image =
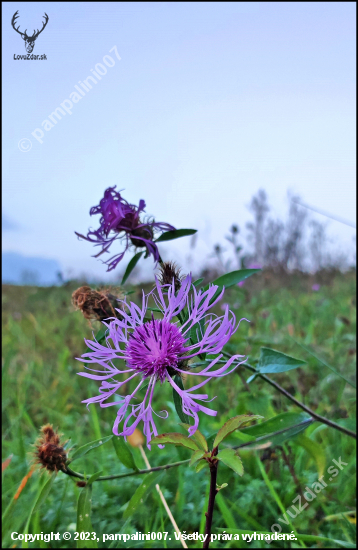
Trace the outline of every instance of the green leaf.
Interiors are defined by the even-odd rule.
[[[266,347],[262,347],[259,361],[258,366],[258,371],[265,374],[272,373],[276,373],[285,372],[302,366],[306,364],[306,362],[301,360],[296,359],[283,353]]]
[[[173,399],[176,411],[181,421],[187,424],[189,424],[189,417],[183,412],[183,408],[182,399],[176,390],[173,387]],[[184,390],[184,388],[181,376],[178,374],[176,374],[173,379],[176,385],[182,390]]]
[[[196,280],[193,284],[193,286],[195,286],[196,287],[200,285],[204,279],[202,278],[200,278]]]
[[[321,445],[319,445],[308,437],[300,433],[295,440],[295,444],[296,443],[305,449],[314,460],[316,462],[318,474],[318,477],[320,477],[324,474],[326,461],[325,453]]]
[[[195,345],[196,344],[202,340],[202,336],[205,332],[205,320],[203,317],[202,319],[192,327],[191,327],[189,335],[190,335],[191,344]],[[204,361],[207,354],[205,353],[201,353],[203,354],[199,354],[199,358]]]
[[[220,429],[216,436],[213,444],[213,448],[217,447],[226,437],[241,426],[251,421],[264,418],[259,415],[239,415],[228,420]]]
[[[305,412],[298,413],[292,412],[285,412],[287,413],[282,413],[266,421],[251,427],[247,428],[240,432],[257,438],[261,436],[268,436],[264,438],[268,440],[274,445],[279,445],[284,441],[291,438],[307,428],[314,420]],[[281,431],[282,430],[287,430],[282,433],[277,435],[273,432]]]
[[[76,531],[79,533],[83,532],[86,533],[92,533],[93,529],[91,521],[91,508],[92,484],[87,484],[82,490],[79,496],[77,510],[77,526]],[[91,540],[93,539],[85,540],[81,540],[79,536],[77,543],[77,548],[97,548],[97,540]]]
[[[241,270],[237,270],[223,275],[214,280],[211,284],[221,287],[225,286],[225,288],[228,288],[243,281],[255,273],[256,273],[262,270],[258,269],[243,269]]]
[[[158,472],[153,472],[145,476],[144,480],[134,493],[128,504],[128,505],[123,514],[123,518],[126,519],[130,517],[144,501],[147,497],[153,486],[159,482],[159,480],[164,473],[160,471]]]
[[[195,433],[191,436],[196,442],[197,443],[199,448],[206,452],[208,451],[208,447],[207,442],[205,438],[201,432],[197,429]],[[187,431],[191,427],[190,425],[185,423],[182,423],[179,425],[183,426]]]
[[[87,484],[91,484],[99,478],[103,472],[103,470],[101,470],[91,475],[90,477],[87,481],[86,480]]]
[[[101,343],[105,338],[107,330],[108,330],[107,327],[104,326],[98,331],[95,337],[95,341],[96,339],[98,343]]]
[[[78,448],[68,462],[68,464],[69,464],[96,448],[104,444],[113,438],[113,435],[111,435],[91,442]]]
[[[27,519],[25,526],[23,530],[23,534],[27,535],[29,532],[30,525],[32,517],[35,511],[39,510],[42,505],[45,501],[50,491],[56,475],[55,473],[52,473],[50,478],[46,480],[44,484],[40,489],[35,500]],[[12,509],[11,502],[4,514],[3,519]],[[24,548],[28,548],[28,542],[23,539],[22,546]],[[13,498],[12,503],[14,503],[17,501]],[[6,525],[7,528],[7,522]]]
[[[197,465],[195,469],[196,473],[198,473],[204,468],[208,465],[207,461],[203,460],[204,461],[200,461]]]
[[[38,511],[45,501],[51,490],[54,480],[56,476],[54,472],[46,482],[41,490],[36,502],[31,513],[32,514],[33,514],[37,511]]]
[[[161,242],[165,241],[172,240],[186,236],[189,236],[194,234],[198,231],[197,230],[191,229],[181,229],[177,230],[173,230],[165,232],[157,239],[153,242]]]
[[[191,342],[192,344],[196,344],[200,341],[202,340],[202,334],[204,334],[205,330],[205,320],[203,317],[201,320],[193,325],[190,330],[190,336]]]
[[[221,491],[219,491],[216,496],[215,502],[218,506],[227,527],[232,528],[236,528],[236,522],[231,511],[228,506],[226,500]]]
[[[131,273],[138,262],[143,253],[143,251],[141,251],[134,255],[128,264],[124,274],[122,280],[121,284],[123,285],[126,281]]]
[[[131,450],[125,442],[123,437],[119,436],[114,436],[112,440],[117,456],[121,463],[128,468],[138,471],[138,468],[135,463]]]
[[[191,466],[195,463],[202,458],[203,458],[206,453],[201,450],[198,450],[194,452],[189,463],[189,466]]]
[[[135,462],[133,456],[132,452],[124,440],[124,438],[119,436],[118,437],[114,436],[112,440],[113,446],[116,452],[117,457],[121,461],[123,465],[136,471],[138,471],[138,467]]]
[[[255,455],[255,459],[258,466],[261,472],[263,478],[270,493],[272,497],[276,502],[276,503],[282,514],[285,514],[285,507],[284,507],[282,502],[266,472],[262,462],[261,461],[258,454],[256,452]],[[288,518],[288,520],[290,527],[293,531],[295,534],[296,532],[292,524],[291,520]]]
[[[226,289],[244,280],[260,270],[261,269],[242,269],[225,274],[216,279],[204,287],[203,291],[208,290],[210,285],[215,285],[219,287],[210,301],[210,305],[214,302],[222,291],[225,285],[225,290]]]
[[[197,451],[199,448],[196,442],[192,439],[187,437],[182,434],[178,433],[165,433],[155,437],[151,439],[150,443],[158,445],[161,444],[170,444],[179,445],[188,448],[192,450]]]
[[[216,458],[232,469],[236,473],[242,477],[244,470],[241,459],[238,454],[238,452],[233,449],[227,448],[222,450],[217,454]]]

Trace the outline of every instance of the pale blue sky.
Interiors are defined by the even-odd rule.
[[[111,279],[100,262],[90,256],[95,252],[90,244],[76,239],[74,231],[84,232],[97,221],[89,216],[90,206],[97,204],[106,187],[116,185],[130,202],[147,201],[147,213],[178,227],[199,228],[196,261],[203,262],[215,242],[220,241],[233,221],[243,227],[250,218],[247,206],[259,188],[266,189],[275,214],[283,217],[287,211],[287,188],[301,195],[302,201],[354,222],[356,215],[355,167],[356,35],[356,4],[352,2],[124,3],[38,2],[7,2],[3,4],[3,211],[8,221],[3,237],[3,250],[59,260],[64,272],[88,272]],[[75,90],[75,86],[84,81],[107,54],[116,62],[65,116],[38,142],[32,134]],[[50,21],[35,43],[34,54],[46,54],[47,61],[13,60],[14,55],[25,55],[24,40],[11,28],[11,18],[18,9],[20,31],[40,28],[45,11]],[[190,239],[184,239],[161,246],[162,257],[174,257],[187,267]],[[330,232],[342,246],[351,245],[355,230],[331,221]],[[31,139],[32,150],[21,152],[18,144],[28,147]],[[110,50],[116,46],[120,60]]]

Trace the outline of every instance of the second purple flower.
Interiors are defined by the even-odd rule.
[[[154,241],[154,235],[156,231],[167,231],[176,229],[171,224],[149,220],[145,221],[141,218],[145,208],[145,201],[141,199],[138,206],[129,203],[121,196],[120,192],[115,191],[115,187],[111,187],[105,190],[104,196],[98,205],[91,208],[90,215],[101,214],[100,227],[96,230],[89,230],[86,237],[76,232],[77,236],[103,248],[95,257],[107,252],[114,241],[118,239],[123,239],[125,247],[123,251],[115,255],[105,262],[108,267],[107,271],[113,270],[122,259],[125,253],[132,244],[135,247],[145,247],[147,250],[147,255],[152,255],[155,261],[158,262],[160,258],[158,248]]]

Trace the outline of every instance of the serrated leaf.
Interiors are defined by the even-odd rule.
[[[86,480],[87,484],[91,484],[99,478],[103,472],[103,470],[101,470],[91,475],[90,477],[87,481]]]
[[[207,461],[204,460],[199,462],[195,469],[196,473],[198,473],[204,468],[208,465]]]
[[[316,464],[319,478],[324,474],[326,461],[325,453],[321,445],[318,444],[303,434],[299,434],[295,439],[295,443],[299,445],[305,449],[314,460]]]
[[[124,440],[124,438],[120,436],[114,436],[112,440],[118,459],[122,462],[122,464],[128,468],[138,471],[138,468],[135,463],[133,455],[130,449]]]
[[[173,432],[175,433],[165,433],[157,436],[151,439],[150,443],[158,445],[163,444],[170,444],[179,445],[190,449],[195,451],[199,450],[197,443],[192,439],[187,437],[182,434]]]
[[[39,495],[31,513],[32,514],[39,510],[41,506],[42,506],[50,492],[55,478],[56,477],[55,473],[52,473],[50,477],[46,482],[43,487]]]
[[[191,466],[196,462],[202,458],[206,454],[205,452],[201,450],[198,450],[194,452],[189,463],[189,466]]]
[[[263,417],[259,415],[239,415],[230,419],[222,426],[217,434],[213,443],[213,448],[217,447],[226,437],[241,426],[253,420],[262,419]]]
[[[182,399],[178,393],[173,387],[173,399],[176,411],[181,421],[187,424],[189,424],[189,417],[185,414],[183,410]],[[173,379],[176,385],[182,390],[184,390],[184,388],[181,376],[177,374],[178,375],[175,375]]]
[[[206,452],[208,451],[208,446],[205,438],[201,432],[197,429],[195,433],[191,436],[196,442],[197,443],[199,448]],[[189,430],[190,426],[190,425],[186,423],[182,423],[179,425],[183,426],[186,430]]]
[[[113,438],[113,435],[111,435],[91,442],[78,448],[68,462],[69,463],[71,463],[96,448],[106,443]]]
[[[298,359],[296,359],[283,353],[266,347],[262,347],[261,350],[260,357],[258,365],[258,371],[265,374],[272,373],[276,373],[285,372],[302,366],[306,364],[306,362]]]
[[[242,476],[244,471],[243,465],[241,459],[236,450],[227,448],[220,451],[216,456],[216,458],[235,471],[238,475]]]
[[[160,242],[172,240],[186,236],[189,236],[194,234],[198,231],[197,230],[191,229],[181,229],[177,230],[173,230],[165,232],[157,239],[153,242]]]
[[[93,532],[93,529],[91,521],[91,508],[92,484],[87,484],[82,490],[79,497],[78,501],[77,512],[77,526],[76,531],[79,533],[83,532],[87,533],[89,532]],[[80,537],[77,540],[77,548],[97,548],[97,540],[90,539],[88,540],[81,540]]]
[[[143,251],[141,251],[134,255],[128,264],[124,274],[122,280],[121,284],[123,285],[126,281],[138,262],[141,257],[143,253]]]
[[[158,483],[164,472],[158,471],[160,472],[153,472],[145,476],[144,480],[134,493],[128,504],[128,505],[123,514],[123,518],[126,519],[130,517],[144,501],[147,497],[154,486],[154,485]]]
[[[314,420],[305,412],[298,413],[292,412],[285,412],[287,413],[282,413],[272,418],[257,425],[246,428],[241,433],[246,434],[257,438],[261,436],[267,436],[267,439],[274,445],[279,445],[284,441],[293,437],[302,431],[304,431]],[[275,434],[276,431],[287,430],[280,434]]]

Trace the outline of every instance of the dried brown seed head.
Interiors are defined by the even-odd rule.
[[[62,470],[66,470],[67,454],[60,440],[59,434],[53,429],[52,425],[48,424],[41,428],[41,434],[35,444],[36,451],[34,452],[35,462],[50,472]]]
[[[104,289],[94,290],[87,286],[82,286],[72,293],[72,303],[76,309],[80,309],[86,319],[102,321],[111,317],[117,317],[119,312],[115,311],[121,307],[119,300],[124,300],[124,295],[120,289],[102,288]]]

